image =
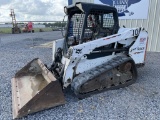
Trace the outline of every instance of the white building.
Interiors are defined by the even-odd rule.
[[[124,24],[124,26],[132,28],[137,27],[144,27],[148,32],[149,36],[148,47],[148,51],[155,51],[160,52],[160,0],[149,0],[149,6],[147,10],[148,14],[146,19],[126,19],[120,20],[120,24],[121,28]],[[95,0],[70,0],[68,1],[72,1],[73,4],[75,4],[75,2],[85,2],[94,3]],[[140,12],[144,9],[145,5],[142,5],[141,8],[142,9],[138,11]],[[138,0],[141,1],[146,1],[144,0]],[[105,1],[109,1],[111,0],[107,0]]]

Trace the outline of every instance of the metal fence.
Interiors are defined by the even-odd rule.
[[[66,21],[34,21],[32,22],[33,24],[33,28],[35,32],[41,32],[56,31],[60,31],[60,30],[65,28],[66,24]],[[13,26],[11,22],[0,22],[0,33],[3,34],[10,33],[12,32],[12,28]],[[24,32],[23,29],[27,26],[25,25],[29,22],[25,21],[18,21],[17,24],[21,31]]]

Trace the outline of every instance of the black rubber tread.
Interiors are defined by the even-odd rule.
[[[137,70],[134,62],[132,58],[125,56],[119,56],[114,58],[108,62],[96,67],[91,70],[89,70],[75,77],[72,82],[71,87],[74,92],[78,98],[82,99],[86,97],[88,97],[93,94],[95,94],[106,91],[106,90],[110,90],[126,87],[132,84],[136,81],[137,77]],[[86,93],[81,94],[80,92],[79,94],[79,90],[81,86],[82,85],[88,81],[100,75],[105,72],[106,72],[106,73],[122,64],[126,62],[129,62],[129,60],[132,64],[133,74],[133,79],[131,81],[124,83],[126,84],[121,84],[117,86],[113,86],[109,88],[106,88],[100,91],[98,90]]]

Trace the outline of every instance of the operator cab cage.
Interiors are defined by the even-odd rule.
[[[65,5],[64,10],[64,11],[68,17],[67,28],[65,36],[66,43],[66,47],[69,48],[71,46],[76,45],[89,41],[104,37],[115,34],[118,32],[119,27],[119,23],[118,19],[117,10],[116,8],[110,6],[97,4],[87,3],[77,2],[79,3],[75,3],[75,5],[71,5],[67,7]]]

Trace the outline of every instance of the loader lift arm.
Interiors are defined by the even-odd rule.
[[[65,77],[63,79],[63,83],[64,87],[66,87],[73,81],[69,82],[67,82],[71,80],[68,80],[74,78],[73,74],[70,74],[75,71],[73,68],[73,66],[77,66],[78,62],[82,59],[87,59],[86,56],[87,55],[93,54],[95,49],[104,46],[109,45],[113,43],[119,42],[123,40],[132,38],[137,37],[137,35],[133,36],[133,31],[140,29],[141,30],[137,39],[137,43],[141,38],[142,37],[146,37],[147,40],[147,35],[146,31],[142,28],[133,28],[135,29],[130,29],[120,34],[117,34],[110,36],[102,38],[81,44],[74,46],[70,47],[68,51],[68,56],[69,60],[67,61],[68,66],[66,66],[65,71]],[[112,53],[117,51],[118,52],[123,52],[127,50],[128,50],[126,54],[129,56],[130,56],[132,52],[128,52],[134,47],[132,47],[134,44],[136,40],[135,38],[130,45],[131,46],[123,47],[123,48],[118,50],[117,48],[115,49],[113,49],[113,48],[107,51],[107,50],[104,52],[108,52],[110,51]],[[133,58],[136,63],[137,65],[137,58]],[[79,50],[80,50],[80,52],[76,52]],[[146,49],[145,47],[144,51]],[[144,57],[143,55],[142,57]],[[73,62],[74,60],[74,64]]]

